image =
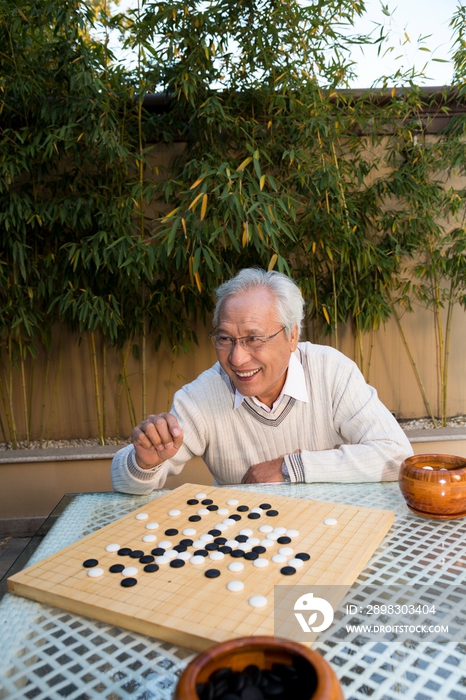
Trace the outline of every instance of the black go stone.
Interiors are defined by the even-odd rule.
[[[196,505],[200,502],[196,499],[189,499],[187,502],[188,505]]]
[[[258,519],[260,518],[260,514],[256,512],[252,512],[248,514],[248,518],[251,519]]]
[[[223,546],[219,546],[218,552],[219,551],[225,554],[228,554],[232,552],[232,548],[230,546],[222,545]]]
[[[141,550],[133,550],[130,554],[129,556],[132,558],[138,558],[138,559],[143,556],[144,556],[144,552]]]
[[[252,549],[253,552],[257,552],[258,554],[262,554],[266,552],[266,548],[260,545],[256,545],[258,546],[254,546]]]
[[[284,575],[289,576],[287,575],[292,575],[296,573],[296,569],[294,567],[290,566],[286,566],[281,568],[280,572]]]
[[[295,558],[301,559],[303,561],[307,561],[310,559],[310,555],[308,553],[304,552],[300,552],[295,555]]]
[[[137,579],[133,578],[129,577],[131,578],[126,578],[122,579],[121,584],[121,586],[127,588],[135,586],[137,583]]]
[[[210,542],[205,545],[205,549],[208,551],[215,551],[219,549],[219,545],[218,544],[214,542]]]
[[[121,564],[113,564],[109,569],[110,573],[120,573],[124,570],[125,566]]]
[[[272,517],[279,515],[279,511],[272,509],[268,510],[267,509],[266,514],[267,516]]]
[[[176,529],[174,528],[170,528],[166,530],[164,534],[167,536],[175,536],[180,532]]]
[[[140,557],[139,561],[143,564],[148,564],[153,562],[154,560],[154,556],[150,555],[145,555],[141,557]]]
[[[249,551],[244,554],[244,558],[247,560],[251,560],[252,561],[256,560],[259,556],[259,555],[257,552],[253,551]]]
[[[205,499],[201,501],[202,505],[209,505],[213,504],[213,500],[211,499]]]
[[[194,552],[193,556],[199,555],[200,556],[207,557],[208,555],[208,551],[204,549],[202,549]]]
[[[193,515],[188,518],[188,520],[191,522],[199,522],[201,520],[201,516],[197,515]]]
[[[213,535],[211,536],[216,537],[220,535],[221,535],[221,531],[216,529],[211,529],[213,530],[208,531],[208,534]]]
[[[185,545],[179,544],[173,547],[173,549],[179,553],[184,552],[187,550],[187,546]]]
[[[148,573],[152,573],[158,571],[160,566],[154,563],[150,563],[152,564],[148,564],[144,567],[144,571]]]
[[[235,538],[235,540],[241,543],[243,543],[247,541],[248,537],[245,535],[237,535]]]
[[[240,505],[237,507],[237,511],[240,512],[245,512],[249,510],[249,506],[245,505]]]
[[[83,567],[87,568],[91,568],[97,566],[99,562],[95,559],[88,559],[83,562]]]
[[[160,547],[157,547],[152,550],[151,549],[151,554],[155,556],[160,556],[164,554],[165,554],[165,549]]]
[[[268,510],[272,508],[271,504],[267,503],[263,503],[259,505],[260,508],[264,510]]]
[[[175,568],[180,568],[184,566],[185,565],[185,561],[182,559],[174,559],[170,561],[170,567]]]
[[[235,549],[237,550],[233,550],[230,555],[231,557],[236,558],[244,557],[244,551],[240,549]]]
[[[277,541],[280,544],[288,544],[291,542],[291,538],[287,536],[282,536],[278,538]]]
[[[181,540],[179,544],[183,546],[188,547],[193,545],[193,540],[188,538],[186,539]]]
[[[128,556],[130,555],[132,551],[131,549],[126,547],[127,548],[120,548],[117,553],[120,556]]]
[[[216,578],[220,576],[220,571],[217,569],[209,569],[205,571],[205,576],[208,578]]]
[[[212,511],[212,512],[218,510],[218,506],[216,505],[208,505],[207,508],[207,510]]]
[[[227,539],[228,538],[222,537],[216,537],[213,541],[220,545],[224,545],[226,543]]]
[[[237,514],[232,514],[228,516],[229,518],[234,520],[237,521],[241,520],[241,515]]]

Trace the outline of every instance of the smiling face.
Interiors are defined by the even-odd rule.
[[[217,357],[223,369],[232,380],[239,392],[245,396],[254,396],[270,407],[280,394],[286,379],[286,375],[291,353],[295,351],[298,343],[298,329],[295,325],[288,339],[283,331],[268,341],[258,350],[249,350],[243,347],[237,342],[232,350],[216,349]],[[282,328],[282,324],[278,321],[274,298],[268,290],[260,288],[230,296],[221,307],[216,334],[236,338],[255,335],[264,336],[272,335]]]

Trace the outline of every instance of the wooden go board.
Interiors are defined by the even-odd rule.
[[[235,637],[255,635],[273,635],[274,585],[352,585],[392,525],[395,515],[388,511],[205,486],[185,484],[9,578],[7,587],[11,592],[76,613],[200,651],[215,643]],[[248,537],[270,542],[259,557],[269,561],[260,569],[252,559],[234,556],[226,550],[222,560],[211,560],[211,548],[200,564],[194,564],[188,559],[176,568],[170,563],[161,564],[156,572],[148,573],[139,559],[105,550],[111,543],[133,551],[142,550],[147,557],[162,541],[169,540],[174,548],[183,540],[193,540],[193,545],[187,547],[185,557],[199,550],[196,540],[226,520],[230,521],[219,537],[234,540],[244,528],[253,531]],[[121,587],[125,574],[109,572],[114,564],[135,567],[139,570],[133,577],[137,583],[131,587]],[[298,552],[311,556],[289,576],[280,572]],[[298,532],[290,537],[282,533],[291,543],[280,544],[275,535],[259,530],[264,526]],[[284,545],[294,550],[285,563],[275,563],[272,559]],[[229,591],[227,585],[232,581],[240,581],[245,585],[242,591]],[[265,607],[252,607],[250,601],[256,595],[266,599]],[[234,562],[244,563],[244,570],[233,572],[227,567]],[[104,572],[95,579],[88,576],[92,568],[100,568]],[[82,563],[93,558],[99,563],[87,569]],[[206,570],[218,570],[217,578],[206,578]],[[196,530],[195,536],[187,537],[182,532],[189,528]],[[202,514],[196,522],[188,520],[201,509]],[[149,533],[157,537],[153,542],[142,541]],[[253,551],[251,544],[245,543],[242,551]],[[164,534],[169,529],[179,531],[176,536]],[[146,529],[151,523],[158,523],[157,529]],[[231,520],[230,515],[241,516],[239,520]],[[214,502],[207,505],[200,502],[206,499]],[[253,508],[260,514],[250,517]],[[192,498],[199,503],[187,505]],[[329,518],[337,523],[326,524]]]

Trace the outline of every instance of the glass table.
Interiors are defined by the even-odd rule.
[[[6,593],[0,604],[0,699],[78,700],[171,699],[180,674],[195,655],[193,651]],[[460,590],[466,583],[466,520],[436,521],[417,517],[407,509],[396,484],[285,484],[234,487],[258,492],[389,509],[395,511],[395,524],[356,582],[353,591],[408,582],[412,585],[427,586],[439,591]],[[339,678],[346,700],[430,700],[437,699],[466,700],[466,644],[463,640],[423,642],[414,637],[398,641],[371,639],[357,631],[340,634],[336,633],[312,645],[329,661]],[[64,500],[44,529],[51,529],[44,538],[40,533],[33,544],[40,543],[28,563],[34,563],[165,493],[161,491],[145,496],[134,496],[112,493],[81,494]],[[462,630],[466,630],[466,600],[456,595],[456,623]],[[20,565],[26,565],[27,550]]]

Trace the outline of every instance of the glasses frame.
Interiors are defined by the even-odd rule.
[[[260,339],[262,342],[261,346],[260,346],[254,350],[259,350],[266,345],[269,340],[274,338],[287,328],[284,326],[278,331],[272,335],[264,336],[256,335],[258,336],[250,335],[244,336],[237,338],[226,336],[219,336],[222,337],[228,337],[232,342],[231,348],[226,348],[220,347],[216,345],[217,334],[214,333],[215,329],[211,332],[208,335],[216,349],[225,350],[232,352],[237,342],[244,348],[245,346],[244,344],[247,339],[252,337]],[[251,349],[247,348],[249,350]]]

